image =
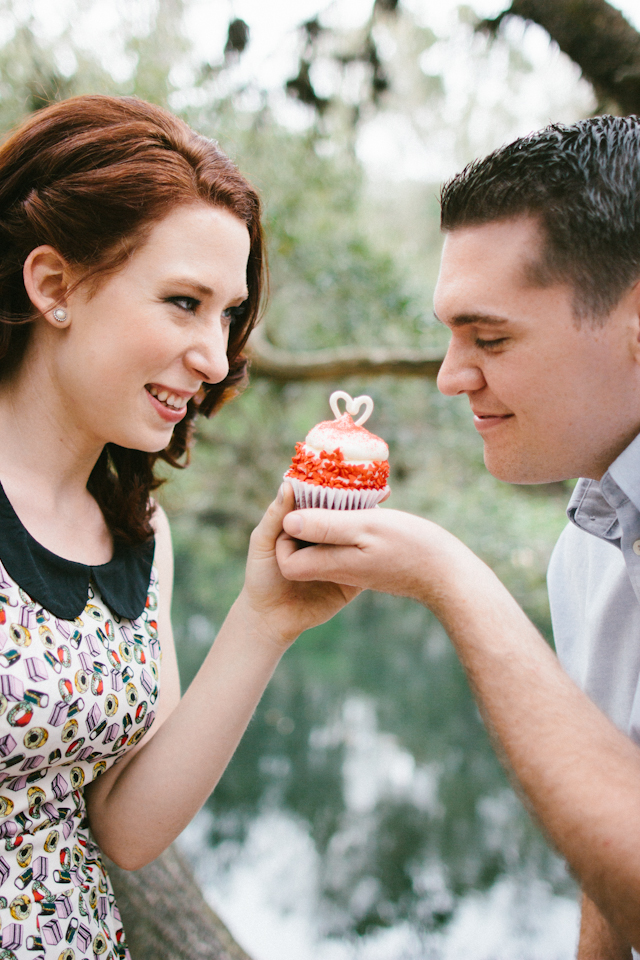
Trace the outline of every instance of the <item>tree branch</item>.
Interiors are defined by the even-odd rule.
[[[599,99],[604,106],[613,102],[619,107],[622,114],[640,113],[640,33],[631,26],[621,13],[604,0],[512,0],[510,7],[494,19],[482,21],[479,28],[495,33],[505,17],[517,16],[542,26],[563,51],[580,67],[585,78],[592,84]]]
[[[302,381],[337,380],[349,376],[363,375],[374,376],[389,374],[397,376],[421,376],[435,379],[443,359],[441,351],[435,351],[378,347],[368,348],[345,347],[307,351],[288,351],[275,346],[268,340],[261,326],[252,332],[247,351],[251,361],[251,375],[283,382]]]

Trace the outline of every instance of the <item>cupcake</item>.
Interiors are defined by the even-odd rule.
[[[336,391],[330,395],[330,404],[335,419],[319,423],[311,429],[303,443],[297,443],[292,463],[283,479],[292,485],[297,508],[320,507],[332,509],[361,509],[374,507],[389,493],[388,444],[361,426],[372,413],[373,401],[369,396],[364,395],[354,399],[343,391]],[[341,415],[338,400],[345,400],[345,411]],[[364,411],[357,421],[352,420],[364,405]]]

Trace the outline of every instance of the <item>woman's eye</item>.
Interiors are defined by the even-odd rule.
[[[229,324],[242,320],[245,316],[246,312],[246,303],[240,304],[242,305],[226,308],[222,313],[222,317],[225,322]]]
[[[176,305],[181,309],[191,313],[195,313],[200,303],[199,299],[187,296],[174,296],[166,298],[166,302]]]

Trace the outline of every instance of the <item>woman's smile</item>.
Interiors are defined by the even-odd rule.
[[[187,411],[187,404],[189,397],[181,396],[174,392],[169,392],[166,388],[161,388],[154,384],[144,386],[150,402],[154,408],[162,418],[164,420],[171,423],[177,423],[184,417]]]
[[[177,423],[184,417],[187,411],[187,403],[197,392],[197,390],[186,393],[153,383],[145,385],[150,401],[162,418],[168,422]]]

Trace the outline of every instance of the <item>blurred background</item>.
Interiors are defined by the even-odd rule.
[[[596,112],[640,112],[640,9],[637,0],[514,0],[509,17],[505,1],[428,0],[0,0],[0,126],[3,131],[51,100],[85,92],[134,94],[167,106],[227,150],[264,196],[272,276],[271,296],[248,390],[213,421],[201,424],[191,468],[172,477],[160,496],[172,519],[177,557],[174,616],[183,684],[190,682],[241,584],[249,533],[274,495],[295,446],[313,424],[329,416],[328,395],[335,388],[372,395],[376,406],[369,427],[390,442],[392,506],[427,515],[455,532],[490,564],[552,643],[545,585],[547,559],[563,524],[571,483],[526,488],[499,483],[486,473],[466,399],[443,399],[426,373],[410,376],[392,361],[402,349],[416,358],[444,353],[447,333],[434,321],[431,304],[439,257],[438,185],[473,158],[551,121],[569,122]],[[515,796],[497,762],[460,667],[437,620],[415,604],[369,592],[329,624],[305,634],[286,656],[219,788],[181,840],[210,901],[255,960],[570,960],[577,940],[577,891],[561,860],[549,848]],[[313,380],[301,374],[300,353],[347,346],[355,357],[373,346],[387,352],[386,374],[333,376],[329,361]],[[275,374],[262,359],[275,346],[286,361]],[[610,51],[593,59],[594,37]]]

